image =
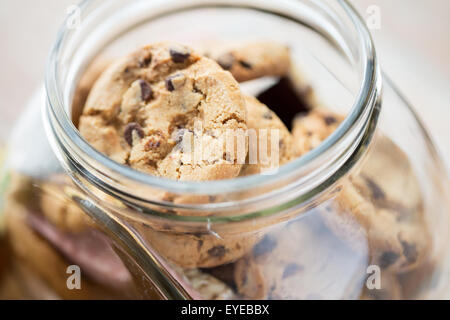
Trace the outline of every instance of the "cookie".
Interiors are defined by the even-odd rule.
[[[431,244],[431,238],[422,210],[402,208],[380,207],[362,195],[372,193],[373,181],[365,185],[365,191],[360,191],[363,185],[356,187],[351,179],[340,186],[340,190],[337,195],[329,205],[328,209],[322,212],[325,222],[339,237],[345,241],[357,251],[361,250],[361,245],[365,246],[367,241],[370,251],[370,263],[377,265],[383,270],[389,270],[393,272],[403,272],[411,270],[423,264],[427,259]]]
[[[279,229],[268,234],[253,248],[252,252],[236,262],[235,267],[235,281],[238,293],[245,299],[353,299],[359,297],[365,281],[365,256],[354,252],[338,239],[323,225],[317,212],[312,212],[308,216],[280,227]]]
[[[302,114],[296,117],[293,121],[293,125],[292,134],[294,138],[294,145],[295,153],[299,156],[303,155],[317,147],[329,136],[336,130],[344,118],[343,116],[334,113],[325,109],[321,109],[317,108],[312,110],[306,114]]]
[[[209,268],[218,266],[233,262],[240,258],[247,253],[260,238],[258,234],[251,233],[233,234],[221,234],[220,236],[210,233],[200,233],[196,234],[184,232],[168,231],[157,231],[149,226],[145,226],[139,229],[142,236],[157,252],[170,261],[183,268]]]
[[[364,250],[369,245],[371,263],[378,265],[383,269],[389,269],[401,272],[411,270],[425,261],[430,244],[430,235],[424,220],[420,189],[406,156],[395,144],[386,137],[380,136],[375,141],[371,153],[366,159],[361,169],[338,187],[339,191],[333,201],[322,214],[327,225],[340,237],[345,240],[356,250]],[[297,154],[301,155],[315,148],[334,131],[341,122],[343,117],[321,109],[314,109],[309,113],[294,120],[293,131]]]
[[[56,176],[52,182],[46,182],[40,185],[40,213],[51,223],[63,231],[67,232],[76,233],[84,231],[93,226],[92,220],[85,214],[81,208],[77,205],[64,193],[63,189],[69,185],[70,181],[69,177],[60,175],[62,176]]]
[[[390,208],[400,211],[408,209],[410,211],[420,212],[423,205],[421,188],[407,155],[391,140],[385,136],[381,135],[377,135],[374,140],[372,150],[364,163],[360,174],[353,178],[353,183],[364,196],[379,207]]]
[[[232,76],[213,61],[200,55],[188,48],[180,45],[165,43],[160,43],[144,47],[114,63],[97,80],[90,93],[80,120],[79,131],[92,146],[114,160],[143,172],[172,179],[194,181],[215,180],[237,177],[243,164],[238,163],[238,153],[216,152],[218,146],[223,149],[223,136],[228,129],[236,131],[247,129],[245,102],[238,85]],[[200,137],[202,157],[196,161],[188,161],[192,152],[191,148],[194,137]]]
[[[223,69],[231,72],[234,77],[238,82],[242,82],[255,79],[266,76],[285,76],[289,71],[291,63],[290,52],[289,48],[283,45],[274,42],[266,41],[248,43],[248,44],[214,55],[215,59]]]
[[[247,121],[248,131],[252,133],[249,137],[249,154],[246,162],[241,171],[240,176],[245,176],[254,174],[258,174],[270,169],[289,162],[294,159],[295,155],[293,151],[293,139],[291,134],[283,123],[273,111],[263,104],[259,102],[256,98],[247,96],[246,101],[247,112],[249,116]],[[260,151],[264,143],[266,144],[266,159],[261,159]],[[276,159],[271,157],[274,150],[279,155]],[[275,136],[276,141],[271,142]]]
[[[13,257],[18,259],[22,267],[29,269],[27,275],[34,274],[45,283],[46,288],[51,288],[54,295],[64,299],[109,299],[126,298],[122,291],[118,292],[110,287],[116,285],[120,272],[114,272],[111,278],[106,281],[106,286],[100,286],[88,268],[67,258],[65,254],[69,250],[86,260],[90,257],[83,252],[99,245],[96,239],[91,239],[86,243],[76,241],[70,244],[62,240],[61,235],[67,240],[71,235],[60,230],[51,223],[43,219],[43,215],[17,201],[16,197],[9,197],[6,202],[6,212],[5,221],[7,229],[7,235],[11,248]],[[81,290],[69,290],[66,284],[68,275],[67,268],[73,264],[80,265],[84,276]],[[106,261],[98,253],[91,263],[98,269],[105,270]],[[107,252],[102,247],[101,254]],[[97,259],[101,259],[103,264],[99,264]],[[111,247],[109,252],[115,253]],[[17,190],[11,190],[15,195]],[[26,187],[22,185],[19,190]],[[26,285],[31,285],[27,280]]]

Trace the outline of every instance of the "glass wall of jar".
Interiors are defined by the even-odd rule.
[[[86,1],[80,6],[80,25],[65,24],[60,32],[48,64],[45,90],[36,94],[10,140],[3,178],[3,206],[4,232],[10,252],[9,281],[26,297],[186,299],[386,299],[442,297],[445,293],[449,205],[446,173],[427,134],[407,104],[384,76],[381,92],[381,75],[371,38],[362,21],[346,1],[237,1]],[[243,43],[262,39],[289,44],[293,62],[289,77],[264,79],[240,84],[246,94],[259,95],[284,82],[289,82],[301,102],[294,105],[284,102],[271,107],[289,127],[297,112],[319,105],[329,112],[327,120],[335,124],[335,131],[314,146],[305,145],[301,135],[297,136],[299,148],[313,149],[270,175],[256,175],[221,181],[196,182],[176,181],[149,176],[116,163],[91,147],[77,130],[78,119],[92,84],[109,62],[140,46],[157,41],[177,41],[207,53],[209,49],[228,43]],[[82,289],[77,290],[76,268],[82,271]]]

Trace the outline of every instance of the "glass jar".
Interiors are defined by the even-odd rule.
[[[17,125],[9,142],[2,180],[2,228],[9,259],[3,271],[0,291],[27,298],[49,298],[236,299],[384,299],[448,297],[448,254],[445,249],[449,228],[448,179],[443,165],[426,132],[406,102],[380,70],[371,38],[362,20],[346,1],[280,0],[190,0],[141,1],[137,0],[90,0],[80,4],[78,25],[71,16],[60,31],[47,66],[45,88],[37,93]],[[160,40],[173,40],[198,48],[214,47],[228,41],[250,41],[263,38],[289,44],[296,67],[321,104],[346,117],[339,127],[319,146],[270,175],[256,175],[229,180],[197,182],[175,181],[146,175],[114,162],[91,147],[76,129],[77,120],[90,88],[105,62],[125,54],[138,46]],[[255,90],[244,84],[242,90]]]

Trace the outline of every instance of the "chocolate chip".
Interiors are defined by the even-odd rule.
[[[166,78],[165,82],[167,90],[172,92],[172,91],[176,90],[182,86],[185,82],[186,79],[183,73],[177,73]]]
[[[126,125],[124,132],[124,137],[127,143],[131,146],[133,145],[133,132],[136,132],[139,137],[142,138],[144,137],[144,133],[141,126],[137,123],[133,122]]]
[[[286,266],[283,272],[282,278],[284,279],[294,275],[299,272],[303,270],[303,267],[295,263],[291,263]]]
[[[277,243],[275,239],[268,235],[266,235],[260,242],[255,245],[253,249],[253,253],[256,257],[269,253],[275,249],[277,245]]]
[[[397,253],[391,251],[387,251],[383,253],[380,258],[380,267],[382,268],[386,268],[390,266],[396,262],[398,260],[399,256]]]
[[[218,64],[225,70],[231,70],[235,62],[235,58],[233,54],[231,53],[227,53],[222,55],[217,59]]]
[[[386,197],[386,195],[379,185],[377,184],[371,179],[367,177],[366,176],[365,180],[368,187],[371,191],[371,194],[374,199],[378,200],[385,199]]]
[[[243,60],[239,60],[239,64],[243,67],[247,69],[252,69],[252,65],[249,63]]]
[[[176,63],[182,63],[186,61],[190,56],[190,54],[191,54],[189,49],[181,46],[173,46],[169,49],[172,60]]]
[[[329,115],[324,117],[324,120],[327,126],[331,125],[339,121],[333,116],[332,116]]]
[[[202,241],[204,240],[198,240],[197,245],[197,250],[200,251],[202,247],[204,242]]]
[[[408,242],[402,241],[401,242],[403,249],[403,253],[409,263],[413,263],[416,261],[417,261],[418,256],[418,252],[416,246],[417,245],[406,243]]]
[[[268,111],[264,113],[263,116],[264,119],[271,120],[273,119],[273,116],[271,111]]]
[[[153,91],[148,82],[144,80],[139,80],[139,84],[141,89],[141,96],[142,100],[147,102],[148,101],[153,97]]]
[[[138,65],[141,68],[148,67],[151,62],[152,58],[150,54],[149,56],[145,57],[143,57],[139,58]]]
[[[224,256],[226,252],[226,248],[224,246],[220,245],[214,247],[209,250],[208,249],[208,254],[213,257],[220,258]]]

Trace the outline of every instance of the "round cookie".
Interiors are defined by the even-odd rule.
[[[317,147],[329,136],[336,130],[344,118],[343,116],[334,113],[325,109],[316,108],[312,110],[305,115],[299,115],[293,120],[292,134],[294,138],[294,147],[296,155],[299,156],[303,155]]]
[[[403,218],[404,212],[386,208],[379,208],[373,205],[369,200],[364,198],[358,190],[351,182],[343,184],[333,203],[329,204],[329,210],[322,213],[325,221],[329,228],[356,250],[360,250],[360,244],[368,242],[370,250],[371,263],[377,265],[382,269],[402,272],[410,270],[420,265],[426,260],[431,243],[429,234],[425,222],[418,217],[422,216],[422,212],[412,213],[417,214],[417,218]]]
[[[301,219],[286,224],[279,229],[266,235],[253,249],[251,253],[236,262],[235,267],[235,281],[238,292],[246,299],[354,299],[359,297],[365,280],[366,259],[364,254],[354,252],[332,234],[321,222],[317,212],[313,212]]]
[[[223,135],[226,130],[247,130],[245,103],[237,83],[229,73],[222,70],[214,61],[199,55],[190,49],[177,44],[157,43],[142,48],[112,64],[97,80],[90,93],[80,120],[79,131],[94,148],[120,163],[150,174],[178,180],[199,181],[233,178],[238,175],[242,165],[238,163],[238,154],[216,153],[210,151],[222,142],[216,134]],[[203,156],[193,162],[191,149],[194,133],[200,140]]]
[[[214,55],[215,59],[223,69],[231,72],[234,77],[238,82],[242,82],[259,78],[265,76],[284,76],[288,74],[291,64],[290,51],[288,47],[274,42],[264,41],[245,44],[244,46],[234,48],[225,52]]]
[[[331,204],[328,212],[323,212],[326,223],[339,235],[356,249],[359,243],[365,239],[369,241],[372,263],[378,265],[383,269],[390,269],[400,272],[411,271],[427,261],[432,243],[430,232],[424,214],[421,192],[419,184],[405,154],[388,137],[380,136],[374,140],[374,145],[358,172],[352,175],[340,186],[340,190]]]
[[[370,249],[371,263],[378,265],[383,269],[390,269],[403,272],[413,269],[425,261],[431,241],[424,218],[421,203],[421,195],[419,186],[405,154],[391,141],[387,137],[379,136],[374,141],[374,146],[363,164],[361,171],[353,175],[339,187],[339,191],[334,200],[322,214],[327,225],[341,238],[348,242],[356,251],[365,249],[368,241]],[[337,128],[343,117],[321,109],[314,109],[305,116],[298,117],[294,120],[293,133],[297,154],[301,155],[315,148]]]
[[[247,122],[249,137],[249,154],[246,162],[241,171],[240,176],[244,176],[261,173],[272,168],[289,162],[294,159],[295,155],[293,151],[293,138],[290,132],[276,114],[265,105],[259,102],[256,98],[247,96],[246,101],[247,112],[249,116]],[[268,136],[265,140],[267,151],[267,158],[265,162],[261,161],[259,153],[262,144],[259,140],[263,131]],[[272,146],[272,134],[276,134],[278,142]],[[279,155],[276,159],[272,159],[272,147]],[[252,154],[253,161],[251,162],[255,164],[250,164],[250,154]]]

